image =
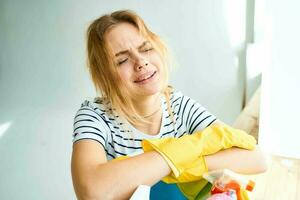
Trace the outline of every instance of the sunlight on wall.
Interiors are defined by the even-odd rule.
[[[272,39],[272,25],[271,21],[266,12],[264,8],[264,1],[259,1],[261,2],[256,2],[255,13],[255,46],[253,46],[249,53],[249,63],[254,69],[250,72],[248,76],[255,77],[257,73],[261,72],[262,74],[261,94],[260,115],[259,142],[259,144],[262,150],[268,153],[271,153],[277,142],[272,136],[270,129],[270,105],[270,74]]]
[[[254,28],[255,40],[253,44],[249,44],[247,48],[247,74],[249,78],[254,78],[260,74],[264,69],[264,72],[269,65],[270,67],[271,55],[272,34],[272,30],[271,21],[267,14],[264,10],[263,8],[264,6],[262,1],[258,2],[256,2],[255,13],[255,24]]]
[[[295,26],[298,22],[300,16],[297,8],[300,4],[299,1],[279,2],[275,4],[270,0],[260,1],[261,8],[264,8],[265,16],[270,16],[270,18],[262,18],[261,22],[264,22],[264,28],[258,29],[258,36],[261,40],[266,50],[270,55],[270,59],[264,67],[263,72],[262,86],[261,107],[260,129],[259,138],[260,144],[264,150],[276,155],[295,158],[300,158],[299,138],[300,139],[298,126],[299,122],[299,115],[300,111],[299,104],[300,99],[299,90],[300,81],[299,76],[300,70],[298,66],[300,65],[298,47],[300,43],[299,35],[300,31],[299,26]],[[267,2],[265,7],[262,2]],[[277,13],[279,9],[281,12]]]
[[[7,122],[5,123],[0,125],[0,140],[1,138],[11,125],[13,123],[11,122]]]
[[[248,79],[252,79],[260,75],[265,67],[270,65],[270,52],[269,50],[270,46],[265,44],[266,43],[255,43],[253,44],[249,44],[247,48],[247,75]]]
[[[240,0],[238,1],[234,0],[228,0],[224,2],[224,10],[226,22],[228,33],[230,40],[231,46],[236,49],[241,47],[245,41],[245,33],[246,13],[246,0]]]

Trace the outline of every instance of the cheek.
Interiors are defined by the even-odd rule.
[[[124,67],[123,67],[118,70],[119,76],[122,82],[126,83],[125,84],[129,82],[127,81],[131,81],[130,70]]]
[[[160,71],[162,71],[163,63],[161,58],[160,57],[157,53],[156,53],[152,55],[150,59],[151,59],[150,61],[155,67],[156,65],[156,68]]]
[[[158,69],[159,75],[159,79],[161,84],[164,85],[167,77],[165,76],[167,76],[167,72],[165,68],[164,64],[160,56],[158,54],[154,57],[153,58],[153,65],[156,66],[157,71]]]

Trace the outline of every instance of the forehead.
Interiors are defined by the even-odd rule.
[[[131,24],[127,23],[120,23],[113,27],[106,33],[105,38],[106,39],[108,44],[112,50],[114,54],[127,49],[136,48],[140,45],[145,41],[145,37],[141,35],[136,27]]]

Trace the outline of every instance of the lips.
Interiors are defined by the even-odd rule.
[[[148,72],[138,77],[134,82],[137,83],[142,82],[146,80],[151,78],[152,77],[153,77],[156,72],[157,71],[150,71],[152,72]]]

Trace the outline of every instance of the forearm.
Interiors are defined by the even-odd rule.
[[[206,163],[209,171],[218,169],[222,169],[226,168],[236,172],[238,173],[247,174],[252,174],[261,173],[267,170],[267,163],[266,158],[262,152],[260,151],[258,147],[253,151],[237,148],[231,148],[226,150],[220,151],[217,153],[212,155],[206,156],[205,157]]]
[[[94,199],[102,199],[104,193],[110,195],[105,197],[105,199],[129,199],[129,198],[137,187],[142,184],[151,186],[170,173],[171,171],[168,165],[162,156],[156,152],[151,151],[134,157],[122,160],[110,162],[97,166],[93,173],[93,183],[89,184],[95,189],[91,190],[93,193]]]

